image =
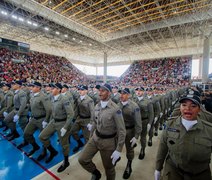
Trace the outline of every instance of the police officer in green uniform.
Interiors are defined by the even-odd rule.
[[[55,157],[58,153],[53,147],[50,143],[50,138],[54,133],[56,130],[62,147],[64,158],[63,164],[58,168],[57,172],[61,172],[65,170],[69,165],[69,160],[68,160],[70,148],[69,140],[70,132],[71,127],[74,114],[71,104],[68,99],[61,95],[62,85],[59,83],[57,83],[53,85],[54,87],[52,91],[52,94],[54,97],[52,104],[52,114],[51,119],[49,123],[46,128],[43,129],[39,136],[39,138],[43,144],[45,148],[49,150],[50,154],[48,158],[47,158],[45,162],[48,163]]]
[[[9,113],[13,110],[13,101],[14,95],[13,91],[9,90],[11,89],[11,84],[7,83],[5,83],[2,88],[4,92],[4,98],[2,106],[0,113],[0,115],[4,117],[5,119]],[[8,129],[7,125],[6,128],[2,131],[6,131]]]
[[[126,151],[126,156],[128,160],[126,168],[124,172],[123,177],[124,179],[128,179],[130,177],[132,170],[131,164],[134,157],[134,148],[137,144],[136,143],[141,133],[142,129],[142,125],[140,109],[138,105],[136,103],[129,99],[130,95],[130,91],[129,88],[124,88],[124,89],[120,91],[120,103],[118,103],[119,107],[121,108],[125,124],[126,130],[126,137],[125,141]]]
[[[94,103],[95,106],[100,100],[99,95],[99,91],[100,85],[96,85],[95,88],[94,86],[92,92],[89,93],[89,96],[93,99]]]
[[[68,85],[64,84],[62,89],[61,94],[64,96],[66,96],[67,100],[68,98],[71,104],[73,108],[74,106],[74,101],[72,93],[69,91],[69,89]]]
[[[111,91],[111,87],[109,84],[105,84],[100,88],[99,95],[101,100],[95,107],[95,118],[92,124],[91,137],[86,145],[82,151],[78,159],[83,168],[92,174],[92,180],[98,180],[101,178],[101,174],[95,165],[92,160],[96,153],[99,151],[102,159],[103,165],[105,169],[107,180],[115,180],[115,167],[116,162],[120,159],[121,152],[125,141],[126,131],[122,113],[119,107],[110,99]]]
[[[25,138],[27,142],[31,144],[33,148],[28,154],[28,156],[30,156],[36,152],[40,148],[36,142],[34,136],[33,137],[34,132],[38,129],[41,131],[43,130],[49,121],[50,120],[51,110],[51,103],[48,97],[42,92],[41,91],[42,86],[41,83],[37,82],[35,82],[34,81],[32,90],[33,94],[30,100],[30,105],[31,115],[30,120],[26,127],[24,131],[24,138]],[[43,150],[46,151],[46,149]]]
[[[140,88],[136,88],[135,90],[137,97],[135,97],[134,101],[137,103],[140,109],[142,122],[142,126],[141,139],[140,137],[141,143],[141,148],[140,152],[139,157],[140,160],[144,159],[145,156],[146,140],[147,133],[149,132],[150,128],[153,123],[154,119],[154,114],[153,105],[151,101],[146,97],[144,97],[144,93],[145,91],[144,87],[138,87]]]
[[[151,125],[151,127],[149,131],[149,135],[148,146],[152,146],[152,141],[154,130],[155,125],[157,122],[158,121],[159,121],[161,110],[160,101],[160,97],[159,97],[153,93],[155,92],[151,91],[153,90],[149,88],[148,91],[149,89],[148,93],[149,101],[150,99],[153,105],[154,113],[154,121]]]
[[[165,161],[165,167],[163,171],[163,179],[170,180],[211,180],[210,160],[211,156],[212,148],[212,124],[203,120],[198,118],[198,114],[200,110],[200,97],[194,95],[189,94],[179,100],[181,104],[180,106],[181,116],[171,120],[167,122],[166,128],[163,132],[160,142],[156,160],[155,180],[159,180],[163,166]]]
[[[27,116],[28,112],[27,101],[27,96],[25,92],[21,89],[22,83],[21,81],[15,81],[14,83],[13,81],[12,87],[15,91],[15,93],[13,101],[14,105],[14,109],[5,117],[4,121],[11,131],[11,133],[7,135],[9,141],[19,137],[20,136],[16,129],[16,123],[18,120],[19,125],[24,132],[24,130],[28,122]]]
[[[118,86],[113,86],[112,89],[111,100],[116,103],[116,104],[120,102],[120,95],[118,91],[119,90]]]
[[[71,134],[72,134],[74,139],[78,142],[78,144],[73,150],[73,152],[77,152],[83,145],[83,144],[78,135],[79,130],[82,129],[83,135],[85,139],[86,144],[87,143],[89,139],[90,133],[87,127],[91,120],[92,122],[94,118],[94,102],[87,94],[88,88],[86,85],[82,85],[78,87],[78,88],[80,96],[78,99],[77,104],[77,118],[73,125],[71,130]]]

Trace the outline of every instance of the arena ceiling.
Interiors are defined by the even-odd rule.
[[[104,54],[107,53],[108,65],[117,64],[128,64],[135,60],[140,60],[189,55],[201,55],[203,51],[203,44],[205,36],[210,36],[212,29],[212,0],[0,0],[0,37],[3,37],[29,43],[32,50],[63,56],[75,63],[98,66],[103,64]]]

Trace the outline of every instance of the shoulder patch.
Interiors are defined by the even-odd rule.
[[[140,112],[140,108],[139,108],[134,109],[138,112],[139,110]]]
[[[120,111],[119,109],[116,113],[116,114],[121,115],[122,113],[121,109]]]
[[[65,102],[64,105],[67,106],[71,103],[68,102]]]

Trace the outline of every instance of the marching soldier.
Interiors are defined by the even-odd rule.
[[[122,102],[118,103],[118,104],[122,111],[126,129],[126,137],[125,141],[126,151],[126,156],[128,160],[128,162],[125,170],[123,176],[124,179],[128,179],[130,177],[132,170],[131,164],[134,157],[134,148],[136,145],[136,143],[141,133],[142,129],[141,115],[139,106],[136,103],[129,99],[130,95],[130,91],[129,88],[124,88],[120,93],[120,101]]]
[[[15,81],[12,85],[12,87],[15,91],[15,93],[13,101],[14,105],[14,109],[5,117],[4,121],[11,131],[11,133],[7,135],[9,141],[19,137],[20,136],[16,129],[16,123],[18,120],[19,125],[24,132],[24,130],[28,122],[27,116],[28,114],[27,100],[27,96],[25,92],[21,89],[22,83],[21,81]],[[27,145],[26,141],[25,140],[24,144]]]
[[[159,180],[163,166],[165,161],[165,166],[163,172],[163,179],[172,180],[211,180],[211,175],[210,164],[212,145],[212,124],[203,120],[198,118],[198,114],[200,111],[200,98],[195,95],[188,94],[188,95],[180,99],[180,108],[181,116],[173,119],[167,122],[166,128],[163,132],[160,142],[156,160],[155,180]]]
[[[47,158],[45,162],[48,163],[55,157],[58,153],[50,143],[50,142],[49,138],[53,135],[56,130],[62,147],[64,158],[63,164],[58,168],[57,172],[61,172],[65,170],[69,165],[69,160],[68,160],[70,148],[69,140],[70,132],[71,127],[74,114],[70,101],[65,97],[61,95],[62,85],[58,83],[57,83],[53,85],[54,87],[52,91],[52,94],[54,97],[52,104],[52,114],[51,119],[49,123],[46,128],[43,129],[39,136],[39,138],[43,144],[45,148],[49,150],[50,154],[48,158]]]
[[[112,91],[111,100],[117,104],[120,102],[120,95],[118,91],[119,87],[118,89],[118,86],[114,86],[113,88],[112,86]]]
[[[82,151],[78,159],[83,168],[92,174],[92,179],[97,180],[101,179],[101,174],[95,165],[92,161],[95,154],[99,151],[102,159],[106,174],[107,180],[115,180],[115,169],[114,167],[116,163],[120,158],[121,152],[125,141],[126,131],[125,127],[122,113],[118,106],[110,99],[111,91],[111,86],[108,84],[104,84],[100,89],[99,94],[101,101],[96,105],[95,110],[95,118],[92,124],[91,137],[86,145]]]
[[[34,81],[32,90],[33,94],[30,100],[30,104],[31,114],[30,120],[26,127],[24,131],[24,138],[25,138],[27,142],[31,144],[33,148],[28,154],[28,156],[30,156],[36,152],[40,148],[36,142],[34,137],[33,136],[34,132],[38,129],[40,130],[40,132],[45,128],[50,119],[51,111],[51,103],[49,99],[41,90],[41,83],[37,82],[35,82]],[[45,147],[43,151],[46,151]],[[41,157],[37,159],[40,160]]]
[[[83,135],[85,139],[86,144],[87,143],[89,139],[90,133],[87,127],[91,120],[92,122],[94,118],[94,103],[93,101],[87,94],[88,87],[83,85],[82,85],[78,87],[80,96],[78,99],[77,104],[77,118],[73,125],[71,130],[71,134],[72,134],[74,139],[78,142],[78,146],[73,149],[73,152],[77,152],[83,145],[83,144],[78,135],[79,130],[82,129]]]
[[[5,119],[9,113],[13,110],[13,103],[14,93],[10,90],[11,88],[11,84],[7,83],[5,84],[4,84],[2,88],[4,92],[5,96],[4,94],[4,98],[2,106],[0,113],[1,117],[2,116],[2,114]],[[8,129],[7,125],[6,128],[2,131],[6,131]]]
[[[141,139],[140,137],[141,143],[141,148],[140,152],[139,157],[140,160],[144,159],[145,156],[146,140],[147,133],[149,132],[150,128],[153,123],[154,119],[154,114],[153,105],[151,101],[146,97],[144,97],[144,93],[145,89],[142,87],[138,87],[140,88],[136,88],[135,90],[137,97],[134,99],[135,101],[138,105],[140,109],[141,114],[142,124]]]

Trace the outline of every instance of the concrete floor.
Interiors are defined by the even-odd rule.
[[[129,179],[132,180],[154,180],[155,160],[161,134],[161,130],[158,136],[153,138],[153,145],[154,146],[150,147],[147,146],[146,151],[146,155],[144,159],[139,161],[138,157],[140,150],[140,142],[139,144],[135,149],[135,157],[132,165],[133,171]],[[50,169],[49,170],[53,173],[60,179],[66,180],[70,179],[83,180],[91,179],[91,174],[82,168],[78,162],[78,159],[79,153],[77,153],[69,158],[70,164],[70,166],[62,173],[57,173],[57,168],[58,168],[60,164],[56,165]],[[116,166],[116,179],[119,180],[123,179],[122,176],[125,169],[127,160],[125,154],[125,146],[122,152],[122,158]],[[102,174],[102,178],[100,179],[106,179],[106,177],[104,171],[99,153],[98,153],[93,160],[97,167],[101,172]],[[45,172],[33,179],[36,180],[49,180],[53,178],[50,176]],[[210,164],[211,169],[212,169],[212,165]]]

